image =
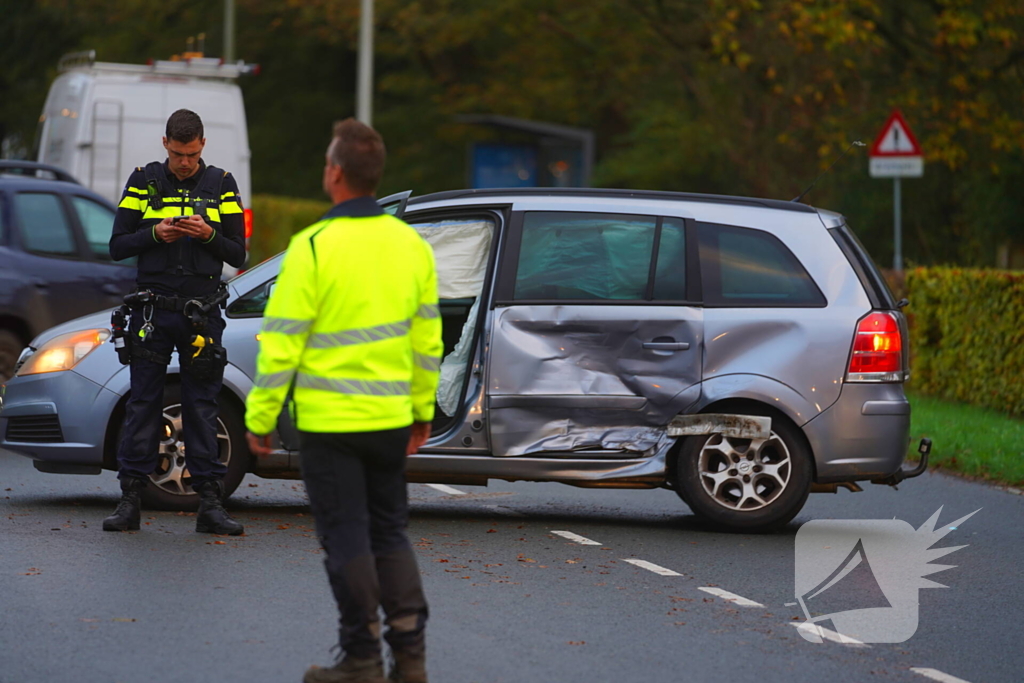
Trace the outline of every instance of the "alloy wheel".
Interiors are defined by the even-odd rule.
[[[789,484],[792,467],[790,452],[783,440],[773,431],[768,439],[742,439],[714,435],[708,438],[701,450],[698,460],[698,476],[707,495],[718,504],[732,510],[747,512],[765,508],[778,498]]]

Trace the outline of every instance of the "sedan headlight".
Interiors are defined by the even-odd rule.
[[[86,356],[110,337],[110,331],[106,329],[92,329],[60,335],[45,343],[32,355],[28,358],[17,372],[17,376],[63,371],[72,369]]]

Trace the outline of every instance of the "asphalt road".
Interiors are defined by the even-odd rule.
[[[412,486],[411,538],[416,545],[432,614],[428,630],[429,672],[434,683],[758,681],[1018,681],[1024,679],[1024,639],[1021,635],[1024,496],[947,476],[927,474],[894,490],[873,485],[860,493],[816,494],[788,530],[770,535],[723,534],[704,529],[671,491],[582,490],[555,484],[494,483],[488,488]],[[268,682],[299,681],[308,664],[330,664],[329,648],[335,641],[336,616],[300,482],[247,478],[229,505],[246,528],[245,537],[221,538],[193,533],[194,517],[180,513],[144,512],[142,532],[102,533],[101,521],[117,503],[117,486],[112,472],[95,478],[36,473],[27,459],[0,451],[0,683]],[[970,545],[937,562],[957,567],[929,577],[950,588],[920,590],[919,627],[911,640],[898,644],[809,643],[792,626],[803,614],[794,603],[794,540],[800,524],[817,519],[901,519],[918,528],[942,505],[940,526],[982,508],[938,546]],[[744,598],[760,606],[741,606],[732,596]],[[728,592],[727,599],[701,588]]]

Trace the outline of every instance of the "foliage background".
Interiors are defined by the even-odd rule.
[[[949,268],[917,268],[907,273],[907,287],[912,304],[907,309],[911,326],[912,360],[912,385],[915,390],[945,399],[987,407],[1009,415],[1024,417],[1024,275],[1004,271]]]
[[[856,138],[870,144],[892,108],[900,106],[926,149],[926,177],[904,182],[905,254],[913,264],[992,265],[997,244],[1024,240],[1022,184],[1024,172],[1024,6],[1017,0],[564,0],[377,0],[375,123],[388,143],[390,157],[382,194],[412,188],[417,194],[465,186],[467,144],[484,133],[454,121],[457,114],[503,114],[591,128],[597,137],[596,185],[792,198]],[[237,56],[262,65],[261,75],[243,81],[250,130],[254,192],[319,199],[322,157],[332,121],[353,114],[359,0],[237,0]],[[220,54],[222,3],[196,0],[2,0],[4,20],[0,22],[0,133],[8,152],[31,148],[38,115],[59,54],[93,47],[103,61],[143,62],[182,51],[186,37],[206,31],[208,55]],[[891,263],[892,183],[868,178],[866,152],[857,149],[819,182],[807,201],[845,213],[878,262]]]

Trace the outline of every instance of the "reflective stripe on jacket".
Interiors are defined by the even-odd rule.
[[[292,239],[265,312],[255,384],[247,399],[246,427],[258,436],[272,432],[290,387],[294,390],[294,415],[298,429],[311,432],[359,432],[392,429],[432,420],[443,345],[437,299],[437,282],[432,248],[411,227],[395,217],[383,214],[348,218],[340,210],[348,201]]]

